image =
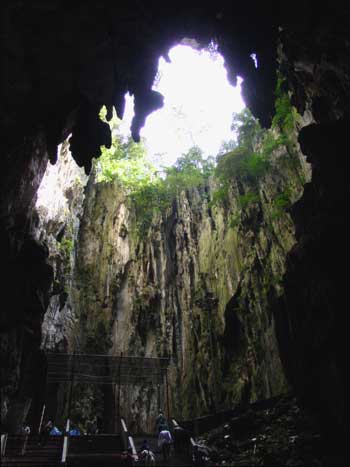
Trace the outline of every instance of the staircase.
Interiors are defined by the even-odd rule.
[[[99,435],[73,436],[69,438],[69,443],[67,459],[67,466],[77,466],[96,465],[100,466],[117,465],[123,461],[123,456],[122,454],[123,448],[120,435],[114,435],[103,434]]]
[[[2,467],[49,467],[58,466],[61,461],[63,438],[62,436],[50,436],[45,445],[39,445],[39,436],[31,436],[27,437],[23,435],[9,435],[7,441],[5,455],[1,460]]]

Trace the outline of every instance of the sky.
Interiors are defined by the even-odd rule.
[[[141,130],[141,137],[146,138],[146,145],[149,158],[157,165],[171,166],[181,154],[186,153],[192,146],[197,145],[203,150],[205,156],[217,156],[222,142],[235,137],[230,129],[233,112],[240,112],[245,105],[240,93],[240,78],[235,88],[229,84],[223,57],[217,53],[206,50],[198,50],[186,45],[178,45],[170,50],[169,55],[171,63],[166,62],[161,56],[159,60],[158,74],[153,89],[159,91],[164,97],[164,107],[148,116],[145,125]],[[133,115],[133,97],[126,95],[126,108],[121,129],[125,135],[129,134],[130,123]]]

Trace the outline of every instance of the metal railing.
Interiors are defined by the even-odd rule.
[[[188,445],[189,450],[188,454],[192,461],[194,454],[195,448],[197,445],[197,444],[192,436],[187,432],[189,437],[189,447]],[[184,427],[179,425],[177,421],[174,418],[173,420],[172,418],[171,423],[172,421],[173,431],[177,428],[181,428],[185,430],[186,431]],[[175,439],[175,434],[174,437],[174,444],[176,440]]]
[[[124,449],[127,450],[130,448],[132,452],[132,456],[135,462],[139,461],[138,460],[138,456],[134,442],[133,438],[129,432],[127,428],[125,420],[122,418],[120,419],[121,425],[121,436]]]
[[[67,456],[68,455],[69,441],[70,422],[70,421],[71,420],[67,419],[66,427],[64,435],[64,439],[63,444],[61,462],[62,464],[66,464]]]
[[[8,435],[7,433],[3,433],[5,434],[1,434],[1,457],[4,457],[5,455],[7,441]]]

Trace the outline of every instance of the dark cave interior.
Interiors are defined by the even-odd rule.
[[[312,181],[292,211],[297,230],[298,242],[288,256],[284,298],[271,297],[281,357],[288,380],[300,401],[318,415],[324,432],[341,446],[347,435],[346,400],[346,316],[347,290],[346,269],[349,258],[348,230],[345,226],[349,187],[347,177],[349,169],[347,134],[350,121],[350,8],[309,1],[283,5],[279,2],[218,2],[211,4],[141,2],[38,0],[36,1],[2,1],[1,106],[2,135],[1,204],[2,311],[1,315],[2,389],[1,424],[9,429],[19,420],[25,406],[40,389],[45,365],[40,349],[42,320],[46,309],[51,278],[45,246],[33,239],[31,229],[35,220],[32,215],[35,195],[48,162],[54,163],[57,157],[57,145],[71,133],[71,151],[78,165],[90,172],[92,156],[98,154],[100,145],[109,145],[111,137],[108,126],[97,117],[103,103],[110,113],[113,105],[119,117],[123,116],[124,94],[128,91],[135,96],[135,117],[132,124],[132,133],[135,141],[147,115],[162,105],[162,96],[151,90],[159,56],[166,57],[169,49],[185,37],[192,37],[205,46],[215,38],[224,57],[232,84],[240,76],[244,78],[243,93],[246,104],[265,127],[271,123],[277,68],[286,77],[293,101],[299,112],[309,111],[315,121],[300,132],[299,143],[313,170]],[[255,68],[250,56],[253,52],[258,56],[259,67]]]

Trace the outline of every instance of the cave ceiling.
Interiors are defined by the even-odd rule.
[[[168,50],[184,38],[195,38],[204,48],[213,40],[218,43],[220,53],[224,56],[229,79],[234,85],[238,75],[244,79],[242,91],[245,102],[264,126],[268,126],[273,115],[277,65],[281,66],[281,53],[277,64],[278,44],[283,43],[284,51],[289,55],[282,65],[294,90],[294,99],[299,110],[303,110],[305,102],[305,82],[315,80],[314,58],[320,64],[329,53],[342,59],[343,40],[346,35],[347,16],[340,11],[333,11],[331,6],[317,6],[311,1],[293,3],[293,9],[276,1],[268,2],[253,0],[248,2],[220,1],[207,4],[192,2],[92,1],[39,0],[25,1],[13,1],[2,2],[3,34],[2,73],[3,77],[1,121],[6,135],[2,142],[9,153],[20,130],[25,136],[42,128],[46,135],[48,152],[51,163],[56,160],[57,145],[70,134],[72,154],[79,166],[84,166],[89,173],[92,156],[98,156],[101,145],[109,146],[111,139],[109,126],[98,119],[100,106],[106,104],[110,116],[114,106],[119,117],[123,117],[125,92],[135,96],[135,115],[131,128],[133,137],[137,142],[142,127],[148,114],[162,106],[163,96],[152,90],[159,57],[168,58]],[[340,81],[344,78],[325,66],[319,77],[332,75],[317,85],[327,90],[334,79]],[[329,45],[329,38],[335,31],[338,36],[338,50]],[[258,69],[250,56],[253,52],[258,56]],[[317,104],[322,110],[327,104],[321,97]],[[299,68],[299,73],[295,73],[295,63]]]
[[[136,141],[148,114],[162,106],[163,97],[152,89],[160,55],[168,59],[168,50],[184,38],[194,38],[204,47],[212,40],[218,41],[220,52],[224,55],[230,81],[234,84],[238,75],[244,78],[243,94],[246,101],[265,126],[269,123],[273,109],[273,92],[275,85],[277,26],[277,9],[257,2],[217,2],[207,5],[194,2],[183,3],[130,1],[126,2],[108,1],[38,1],[6,1],[3,7],[5,53],[3,57],[4,83],[3,94],[5,105],[2,110],[2,121],[6,128],[7,148],[11,147],[19,121],[24,122],[26,133],[43,127],[47,136],[50,160],[55,162],[57,145],[72,132],[71,149],[76,162],[90,171],[92,155],[98,155],[100,145],[109,145],[111,140],[109,126],[98,119],[98,111],[103,103],[111,111],[114,106],[120,118],[124,114],[124,96],[127,91],[135,96],[135,115],[132,125],[132,135]],[[255,69],[251,53],[257,53],[260,68]]]

